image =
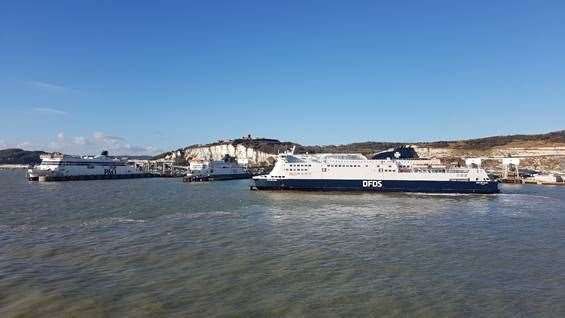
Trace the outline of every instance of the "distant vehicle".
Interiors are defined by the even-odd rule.
[[[278,155],[274,168],[269,174],[253,177],[254,184],[252,187],[261,190],[310,190],[333,191],[401,192],[448,193],[483,193],[487,194],[499,192],[497,182],[491,180],[482,168],[449,168],[443,165],[436,159],[421,159],[411,158],[401,159],[401,152],[391,152],[393,158],[389,157],[385,159],[368,159],[360,154],[329,154],[295,155],[292,151]]]
[[[246,179],[251,178],[251,173],[247,170],[248,169],[237,162],[236,158],[227,155],[221,160],[194,160],[189,162],[189,171],[182,181],[186,182],[219,180]]]
[[[79,180],[110,179],[129,178],[145,177],[149,175],[133,165],[129,165],[126,161],[109,157],[107,151],[103,151],[99,156],[81,156],[83,157],[65,155],[58,153],[45,154],[40,156],[41,163],[28,170],[28,180],[33,181],[56,181]]]

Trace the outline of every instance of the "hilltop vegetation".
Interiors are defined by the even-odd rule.
[[[324,145],[306,146],[291,142],[282,142],[276,139],[258,138],[254,139],[250,138],[242,138],[226,141],[220,141],[208,144],[201,144],[184,147],[175,151],[183,151],[190,148],[211,146],[223,144],[231,144],[235,146],[241,144],[259,151],[270,153],[276,153],[281,152],[296,146],[296,153],[328,153],[332,152],[337,153],[361,153],[365,155],[370,155],[383,150],[408,144],[410,144],[422,147],[459,149],[466,150],[484,150],[496,147],[510,146],[515,147],[533,147],[554,146],[558,145],[565,146],[565,130],[544,134],[495,136],[482,138],[462,140],[405,143],[397,142],[375,142],[371,141],[354,143],[341,145]],[[172,152],[167,152],[154,157],[161,159]]]
[[[22,149],[14,148],[0,150],[0,164],[36,164],[40,163],[40,156],[46,152],[41,151],[27,151]]]
[[[565,130],[561,130],[544,134],[522,135],[524,134],[516,135],[497,136],[457,141],[442,141],[432,142],[416,143],[417,145],[438,148],[471,149],[478,150],[482,150],[511,145],[517,147],[551,146],[560,144],[565,146]]]

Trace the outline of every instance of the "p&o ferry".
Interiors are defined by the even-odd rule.
[[[139,168],[133,165],[128,164],[126,161],[110,157],[107,151],[103,151],[99,156],[83,156],[81,157],[66,155],[59,153],[51,153],[40,156],[41,163],[28,170],[28,180],[33,181],[57,181],[80,180],[109,179],[136,178],[154,176],[151,174],[145,173]]]
[[[392,192],[451,193],[473,193],[490,194],[499,192],[497,182],[489,179],[487,173],[482,168],[466,167],[452,168],[442,165],[438,159],[401,158],[401,152],[406,152],[407,147],[400,150],[387,152],[390,156],[378,155],[370,159],[360,154],[310,154],[296,155],[293,151],[279,154],[273,169],[269,174],[253,177],[252,189],[265,190],[298,190],[343,191]]]

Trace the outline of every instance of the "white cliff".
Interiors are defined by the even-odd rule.
[[[258,165],[272,163],[277,154],[260,151],[250,146],[242,144],[223,143],[219,144],[200,146],[194,146],[186,148],[183,150],[173,152],[164,158],[168,160],[182,159],[187,160],[194,159],[221,160],[226,155],[234,157],[241,163],[253,165]]]

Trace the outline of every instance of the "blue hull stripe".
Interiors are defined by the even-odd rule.
[[[464,181],[415,181],[393,180],[368,181],[360,180],[334,180],[312,179],[286,179],[271,181],[268,179],[254,179],[255,187],[260,190],[302,190],[325,191],[356,191],[379,192],[413,192],[436,193],[498,193],[498,183],[493,181],[486,182]]]

